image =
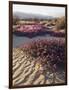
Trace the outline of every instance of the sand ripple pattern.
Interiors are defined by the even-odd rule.
[[[47,79],[47,77],[45,76],[48,76],[42,73],[40,73],[40,67],[36,67],[38,66],[36,65],[37,63],[36,64],[34,58],[31,57],[25,54],[21,49],[17,48],[14,49],[13,50],[13,86],[17,86],[30,85],[35,85],[46,84],[50,84],[54,83],[53,79],[51,77],[53,77],[53,75],[51,72],[50,77],[51,78]],[[64,81],[59,79],[57,76],[55,79],[55,83],[63,83]],[[49,72],[45,73],[48,74],[49,74]]]

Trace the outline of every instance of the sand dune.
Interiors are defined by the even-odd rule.
[[[50,78],[48,77],[47,79],[46,76],[44,73],[41,73],[40,68],[42,68],[41,65],[35,62],[34,58],[31,57],[25,54],[22,50],[18,48],[14,48],[13,51],[13,86],[17,86],[28,85],[37,85],[44,84],[59,83],[64,83],[64,80],[60,80],[56,75],[54,82],[53,79],[53,75],[51,72],[50,76],[51,74]]]

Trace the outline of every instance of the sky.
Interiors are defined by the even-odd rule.
[[[44,15],[58,17],[65,16],[65,8],[63,7],[58,7],[44,6],[40,6],[26,5],[22,5],[14,4],[13,7],[13,12],[19,12],[30,13]]]

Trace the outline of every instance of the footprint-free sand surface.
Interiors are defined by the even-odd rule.
[[[33,58],[25,53],[24,52],[24,51],[19,48],[13,48],[13,86],[17,86],[30,85],[39,85],[43,84],[41,85],[46,84],[53,84],[60,83],[58,84],[63,83],[64,83],[64,80],[60,79],[58,75],[57,73],[55,78],[54,75],[55,74],[48,72],[50,71],[43,71],[43,68],[40,63],[36,62],[35,62],[34,58]]]

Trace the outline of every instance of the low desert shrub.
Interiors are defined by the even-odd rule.
[[[60,39],[59,40],[55,39],[50,40],[44,39],[46,40],[41,40],[33,41],[30,43],[28,43],[22,46],[21,48],[26,52],[28,53],[26,54],[28,54],[33,57],[34,57],[37,62],[38,58],[40,58],[39,61],[40,62],[42,62],[40,63],[44,65],[48,62],[52,67],[53,68],[59,68],[63,69],[64,68],[65,56],[65,44],[64,40]]]
[[[56,28],[59,29],[64,29],[65,27],[65,17],[61,17],[63,18],[58,18],[56,22]]]

